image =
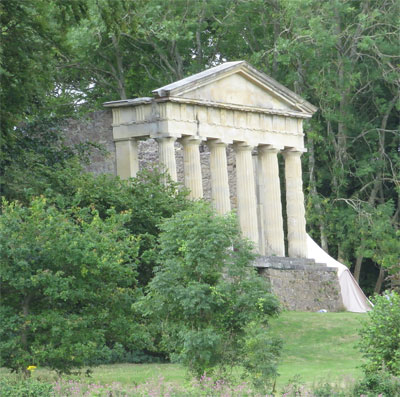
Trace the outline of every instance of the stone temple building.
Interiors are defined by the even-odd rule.
[[[311,117],[317,108],[274,80],[256,70],[243,60],[223,64],[153,91],[155,97],[109,102],[104,105],[113,109],[113,135],[116,146],[117,173],[123,178],[134,177],[139,168],[138,140],[153,138],[158,142],[160,160],[168,169],[172,179],[177,179],[175,151],[174,143],[177,139],[183,146],[184,183],[190,190],[191,198],[203,198],[203,186],[199,146],[203,141],[209,146],[212,202],[218,212],[223,214],[231,210],[226,151],[228,144],[233,146],[236,163],[237,209],[242,233],[256,244],[261,255],[285,257],[284,233],[278,155],[283,155],[285,163],[288,257],[307,258],[304,200],[302,186],[301,156],[304,150],[303,120]],[[253,166],[253,150],[257,151],[257,171]]]
[[[260,256],[255,264],[261,274],[269,278],[273,292],[279,296],[283,305],[292,310],[339,310],[343,308],[343,288],[339,283],[337,267],[327,267],[327,262],[316,264],[309,251],[309,243],[306,228],[302,175],[301,156],[306,150],[304,144],[303,120],[311,118],[317,108],[273,79],[258,71],[245,61],[227,62],[153,91],[153,96],[104,103],[105,108],[112,111],[112,133],[104,138],[115,158],[116,172],[123,179],[134,177],[141,167],[148,163],[144,158],[151,152],[158,152],[157,159],[168,171],[173,180],[178,180],[179,174],[183,183],[189,188],[191,199],[209,198],[218,213],[223,214],[236,207],[242,234],[253,242]],[[96,126],[97,135],[102,127]],[[282,192],[286,199],[282,204]],[[281,186],[285,186],[285,192],[281,191]],[[288,223],[284,228],[283,219]]]

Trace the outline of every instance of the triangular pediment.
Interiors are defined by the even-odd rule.
[[[229,104],[242,105],[252,107],[285,110],[298,110],[293,106],[274,95],[272,91],[268,91],[263,87],[261,87],[248,79],[240,73],[235,73],[211,83],[188,91],[177,95],[186,98]]]
[[[156,97],[161,98],[166,98],[171,97],[192,100],[197,102],[226,104],[251,108],[285,111],[294,111],[309,115],[313,114],[316,110],[315,107],[293,92],[271,78],[253,68],[246,61],[239,61],[235,62],[228,62],[160,88],[153,91]]]

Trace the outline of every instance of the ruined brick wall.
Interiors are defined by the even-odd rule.
[[[90,164],[86,167],[88,171],[98,174],[107,173],[116,175],[115,150],[115,146],[112,137],[112,112],[108,111],[97,111],[89,114],[79,119],[70,119],[66,121],[62,128],[66,144],[77,144],[86,142],[90,142],[102,145],[108,154],[106,155],[97,150],[93,150],[93,153],[90,159]]]

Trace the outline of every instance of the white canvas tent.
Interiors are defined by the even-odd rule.
[[[338,275],[344,307],[348,310],[346,311],[362,313],[369,311],[372,307],[372,303],[366,297],[356,281],[347,267],[336,260],[329,255],[307,234],[307,240],[308,258],[313,259],[319,263],[325,263],[329,267],[334,267],[338,269]]]

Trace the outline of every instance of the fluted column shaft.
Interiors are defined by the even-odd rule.
[[[258,249],[259,238],[257,214],[257,203],[255,181],[252,154],[253,147],[249,145],[240,143],[235,143],[234,147],[236,155],[237,192],[239,222],[242,234],[255,243],[256,248]]]
[[[287,212],[288,238],[288,245],[289,257],[307,258],[307,253],[306,224],[305,217],[304,196],[303,191],[301,158],[302,152],[292,150],[288,150],[283,152],[285,160],[286,199]]]
[[[177,181],[177,172],[176,167],[175,150],[174,145],[176,138],[174,137],[164,137],[156,139],[158,143],[159,147],[159,163],[165,166],[170,175],[172,180]]]
[[[116,159],[117,175],[122,179],[127,179],[135,176],[139,170],[138,149],[138,144],[137,140],[132,138],[125,140],[115,141],[116,151]]]
[[[207,144],[210,150],[210,166],[211,180],[212,200],[215,210],[220,214],[225,214],[231,210],[229,187],[228,174],[226,150],[227,144],[217,140],[208,140]]]
[[[264,254],[268,256],[285,256],[284,235],[280,184],[278,159],[277,155],[280,150],[266,146],[261,146],[258,148],[260,192],[260,199],[262,206],[265,245],[264,243],[265,250]]]
[[[203,197],[203,191],[202,178],[200,157],[199,146],[202,140],[191,136],[188,136],[181,139],[181,142],[183,146],[184,175],[184,181],[185,185],[190,191],[189,198],[194,199],[198,199]]]

